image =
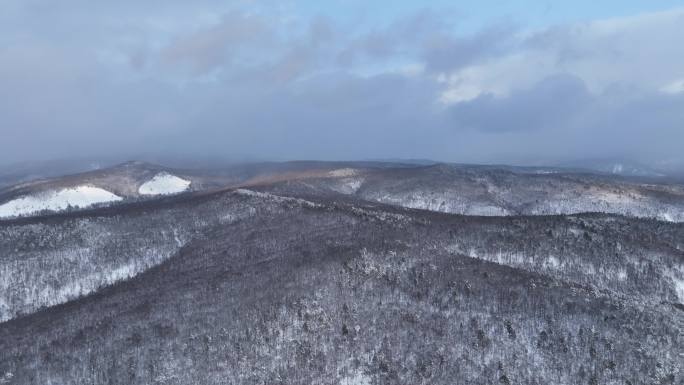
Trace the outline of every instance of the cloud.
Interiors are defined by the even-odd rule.
[[[529,89],[522,90],[505,97],[499,97],[489,94],[482,95],[475,99],[453,105],[449,110],[457,126],[464,128],[492,132],[515,131],[521,130],[526,131],[553,130],[570,126],[575,118],[592,103],[592,98],[581,79],[567,75],[555,75],[542,80]]]
[[[197,111],[196,128],[192,139],[187,140],[187,132],[178,132],[176,136],[163,138],[164,145],[177,151],[184,151],[189,142],[196,146],[193,150],[238,152],[246,148],[256,148],[274,159],[294,158],[293,152],[305,154],[297,157],[329,159],[388,157],[398,153],[425,156],[427,148],[433,152],[443,147],[441,139],[447,133],[445,125],[439,124],[440,114],[434,109],[433,98],[435,91],[433,82],[392,74],[362,78],[341,72],[323,74],[298,82],[295,86],[256,90],[251,87],[239,90],[219,89],[206,100],[198,100],[190,102]]]
[[[613,157],[652,160],[676,158],[681,152],[677,149],[684,140],[684,131],[681,126],[684,119],[684,94],[671,95],[658,92],[636,92],[631,88],[612,87],[598,94],[590,91],[581,79],[568,75],[557,75],[542,80],[530,88],[513,92],[506,96],[484,95],[472,100],[454,104],[448,108],[454,123],[472,137],[489,136],[493,145],[501,139],[499,146],[509,158],[541,162],[568,160],[584,158],[609,158]]]
[[[684,79],[679,79],[671,82],[663,86],[660,90],[665,93],[672,94],[684,93]]]
[[[476,63],[482,60],[500,55],[506,52],[512,42],[511,38],[516,32],[516,28],[506,24],[499,24],[471,36],[466,37],[442,36],[435,37],[426,42],[423,55],[427,67],[430,71],[440,73],[454,71]]]
[[[305,17],[274,7],[257,7],[253,2],[201,3],[169,2],[140,5],[126,1],[99,7],[83,0],[55,3],[33,0],[25,2],[11,1],[0,6],[0,43],[0,135],[0,162],[82,155],[112,155],[124,157],[145,153],[176,153],[227,156],[236,154],[275,159],[319,158],[333,159],[417,157],[466,162],[548,162],[591,156],[674,157],[681,152],[684,99],[681,87],[684,52],[674,49],[684,37],[683,9],[532,30],[496,22],[479,32],[457,33],[458,16],[421,11],[382,25],[362,26],[327,17]]]
[[[445,71],[445,82],[448,86],[443,99],[457,101],[465,99],[462,95],[473,97],[472,89],[478,89],[480,93],[506,94],[516,89],[528,87],[544,78],[560,73],[567,73],[582,79],[591,91],[599,92],[616,84],[624,84],[646,89],[658,89],[682,76],[681,72],[684,64],[684,51],[673,49],[684,37],[684,8],[675,10],[622,18],[551,27],[545,30],[522,33],[510,37],[517,42],[508,41],[508,46],[513,48],[498,53],[485,61],[451,71]]]
[[[196,73],[205,73],[226,65],[230,65],[239,60],[260,60],[264,50],[273,49],[275,42],[275,37],[266,21],[259,17],[236,12],[232,12],[224,15],[219,23],[195,32],[187,36],[182,36],[161,51],[160,55],[163,61],[168,64],[189,64]]]

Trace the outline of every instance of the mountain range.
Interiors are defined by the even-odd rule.
[[[298,162],[237,164],[208,169],[167,167],[141,162],[131,162],[76,174],[23,181],[0,188],[0,259],[0,383],[15,384],[273,384],[678,384],[684,380],[684,186],[673,179],[645,175],[631,176],[556,167],[510,167],[378,161],[348,162]]]

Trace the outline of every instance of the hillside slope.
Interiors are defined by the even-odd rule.
[[[251,384],[274,383],[303,384],[439,384],[524,383],[528,384],[681,383],[684,312],[678,286],[682,281],[684,227],[680,225],[610,216],[478,218],[449,215],[338,200],[287,198],[245,190],[160,202],[153,210],[182,210],[192,223],[205,220],[197,204],[242,208],[251,214],[202,228],[170,257],[130,279],[78,299],[0,324],[0,379],[19,384],[73,383],[110,384]],[[126,224],[116,209],[81,214],[96,217],[111,215]]]
[[[324,177],[285,181],[276,186],[267,188],[282,194],[299,193],[319,194],[329,192],[345,194],[366,200],[401,206],[456,214],[486,216],[573,214],[587,212],[596,212],[616,214],[675,222],[684,222],[684,186],[651,179],[627,179],[617,176],[543,170],[538,173],[527,169],[448,165],[441,164],[433,166],[385,169],[367,169],[345,168],[346,174],[330,173]]]

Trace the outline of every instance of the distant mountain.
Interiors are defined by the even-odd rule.
[[[559,166],[563,167],[590,170],[602,173],[625,176],[642,177],[667,177],[672,170],[668,170],[655,166],[648,165],[643,163],[628,160],[618,159],[588,159],[586,160],[581,160],[559,164]]]
[[[35,215],[48,211],[57,212],[66,210],[81,209],[99,205],[108,205],[126,202],[128,200],[151,196],[182,192],[190,189],[193,181],[174,175],[172,169],[140,162],[127,162],[113,167],[53,178],[36,179],[0,189],[0,218]]]
[[[128,162],[108,168],[61,177],[35,180],[0,189],[0,218],[21,215],[35,215],[47,211],[58,211],[88,208],[94,205],[124,204],[139,200],[147,200],[163,195],[244,187],[262,189],[280,194],[341,194],[368,201],[456,214],[493,216],[573,214],[587,212],[600,212],[680,222],[684,222],[684,187],[661,178],[629,179],[610,173],[591,173],[559,168],[435,164],[426,166],[397,163],[365,162],[331,162],[302,161],[296,162],[233,165],[224,169],[174,169],[143,162]]]
[[[527,168],[438,164],[431,166],[384,169],[362,168],[348,168],[345,176],[329,175],[299,179],[285,180],[259,188],[278,194],[345,194],[354,198],[406,207],[457,214],[487,216],[573,214],[587,212],[599,212],[658,219],[668,221],[684,222],[684,186],[670,183],[656,183],[652,181],[629,180],[610,174],[595,174],[547,168]]]
[[[95,170],[113,165],[115,162],[90,159],[57,159],[57,160],[16,163],[4,165],[0,165],[0,188],[32,180],[55,177]]]

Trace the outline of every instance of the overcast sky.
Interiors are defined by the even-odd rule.
[[[103,2],[88,0],[1,0],[0,5],[0,163],[56,158],[104,156],[134,157],[138,154],[170,154],[265,159],[325,159],[417,158],[480,163],[549,164],[585,158],[629,158],[653,161],[681,160],[684,147],[684,9],[674,1],[478,1],[469,6],[452,1],[236,1],[124,0]]]

